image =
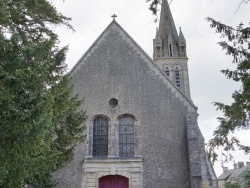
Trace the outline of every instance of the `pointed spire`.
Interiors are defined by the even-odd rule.
[[[180,52],[180,57],[187,57],[186,50],[186,41],[182,32],[181,28],[180,26],[179,37],[179,45],[178,43]]]
[[[179,42],[186,42],[186,41],[182,32],[181,27],[179,29]]]
[[[155,39],[157,40],[161,40],[159,33],[159,30],[157,26],[156,30],[156,34]]]
[[[158,28],[156,28],[156,35],[154,41],[153,39],[154,51],[153,57],[154,59],[158,57],[162,57],[162,42],[161,37],[160,37]]]
[[[161,11],[159,27],[159,34],[163,42],[163,54],[165,57],[169,57],[170,46],[171,46],[173,53],[173,57],[178,57],[178,49],[179,49],[177,45],[178,45],[179,39],[178,35],[174,22],[169,6],[168,1],[166,0],[162,0],[162,4]],[[172,38],[172,42],[170,45],[168,39],[171,38]]]

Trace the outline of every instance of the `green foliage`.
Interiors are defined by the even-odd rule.
[[[229,137],[237,130],[248,130],[250,127],[249,123],[250,113],[250,47],[250,27],[245,27],[241,23],[237,28],[233,28],[219,22],[218,22],[211,18],[207,18],[207,21],[210,22],[212,28],[215,28],[217,33],[221,33],[221,37],[225,39],[225,41],[218,42],[224,51],[225,50],[227,55],[231,55],[234,59],[233,61],[237,66],[237,70],[230,70],[228,69],[220,71],[228,78],[241,83],[241,90],[236,91],[232,94],[233,102],[229,105],[217,102],[215,104],[217,110],[221,110],[223,113],[223,117],[218,118],[220,124],[214,132],[214,138],[209,141],[210,153],[212,156],[216,147],[220,146],[226,151],[235,150],[236,147],[242,150],[248,155],[250,147],[248,146],[241,145],[239,141],[236,137]]]
[[[240,188],[240,185],[237,183],[232,183],[226,182],[228,183],[225,183],[224,187],[227,188]]]
[[[250,188],[250,171],[248,171],[244,176],[244,188]]]
[[[60,48],[57,45],[58,41],[57,36],[52,30],[52,27],[62,24],[72,29],[68,22],[70,19],[57,12],[55,8],[47,0],[21,0],[17,1],[9,0],[0,0],[0,107],[0,187],[11,188],[15,188],[22,187],[27,184],[42,188],[54,187],[55,183],[50,180],[51,174],[66,164],[72,159],[74,146],[80,141],[84,139],[83,132],[85,127],[83,124],[86,118],[85,113],[79,109],[82,102],[78,97],[73,95],[69,77],[66,73],[65,56],[68,47]]]
[[[156,15],[158,10],[158,5],[160,4],[160,0],[146,0],[146,2],[151,2],[150,7],[149,5],[149,10],[152,11],[153,14]]]

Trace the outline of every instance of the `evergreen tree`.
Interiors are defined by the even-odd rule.
[[[229,182],[225,183],[224,187],[227,188],[240,188],[240,185],[237,183],[232,183]]]
[[[235,150],[236,146],[247,154],[249,154],[250,147],[245,145],[240,144],[239,140],[235,137],[230,136],[237,130],[248,130],[250,127],[249,121],[250,119],[250,27],[245,27],[242,23],[236,28],[231,27],[221,23],[211,18],[206,19],[211,23],[211,27],[216,29],[216,33],[221,33],[221,37],[227,40],[219,42],[219,45],[224,49],[228,55],[232,55],[234,59],[233,61],[237,66],[236,70],[230,70],[228,69],[220,71],[228,78],[241,83],[241,90],[236,91],[232,94],[233,102],[229,105],[217,102],[215,104],[218,110],[222,111],[224,116],[218,118],[220,124],[214,132],[214,138],[209,141],[210,152],[210,156],[215,160],[217,156],[214,151],[216,147],[220,146],[226,151]]]
[[[24,185],[30,185],[34,187],[53,187],[56,183],[50,180],[52,173],[66,164],[72,159],[74,146],[80,141],[84,139],[83,133],[85,126],[83,125],[86,118],[85,113],[79,108],[82,102],[78,97],[72,93],[73,89],[70,83],[70,77],[66,74],[65,55],[68,47],[58,48],[58,39],[52,28],[59,25],[64,25],[72,29],[69,23],[70,19],[57,12],[55,8],[48,0],[0,0],[0,106],[0,187],[9,188],[13,188],[24,187]]]
[[[244,176],[244,186],[242,187],[246,188],[250,188],[250,171],[248,171]]]

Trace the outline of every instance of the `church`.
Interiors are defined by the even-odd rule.
[[[70,73],[74,87],[74,92],[84,99],[83,107],[88,116],[85,133],[86,137],[85,142],[77,145],[73,161],[55,174],[55,179],[59,182],[57,187],[64,188],[217,188],[217,180],[211,164],[207,157],[204,146],[204,139],[197,123],[197,108],[191,100],[188,71],[188,55],[186,50],[187,44],[181,29],[177,32],[175,25],[167,0],[163,0],[162,3],[159,27],[153,40],[153,58],[149,57],[143,50],[117,22],[114,15],[112,21],[72,69]]]

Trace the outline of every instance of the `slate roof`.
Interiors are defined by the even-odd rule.
[[[234,169],[229,169],[231,170],[228,170],[222,173],[218,178],[218,180],[227,180],[232,173],[233,173]]]
[[[226,181],[230,179],[231,178],[237,178],[242,175],[242,174],[248,170],[250,170],[250,168],[248,166],[244,165],[243,167],[235,169],[231,169],[224,172],[218,177],[218,180],[224,180]]]
[[[231,175],[230,174],[230,178],[237,178],[238,177],[247,170],[247,166],[244,166],[238,169],[235,169]]]

